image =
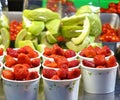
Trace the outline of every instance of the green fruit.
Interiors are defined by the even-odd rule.
[[[28,30],[31,34],[32,32],[32,35],[36,35],[35,36],[39,34],[43,31],[45,27],[44,22],[40,21],[32,21],[29,27],[28,26]]]
[[[57,13],[52,11],[52,10],[45,8],[40,8],[32,10],[27,10],[27,9],[23,11],[23,15],[27,18],[32,21],[42,21],[46,22],[50,20],[56,19],[60,19],[60,15]]]
[[[87,16],[86,15],[84,22],[82,33],[77,37],[71,39],[74,44],[81,44],[84,39],[89,35],[90,31],[90,22]]]
[[[34,39],[35,36],[34,36],[29,32],[28,31],[24,39],[25,40],[30,40]]]
[[[78,45],[74,44],[72,41],[66,42],[66,46],[67,48],[75,51],[78,52],[85,48],[86,47],[87,47],[90,42],[90,41],[89,37],[86,37],[82,43]]]
[[[40,44],[45,44],[45,46],[50,47],[52,47],[52,43],[51,45],[47,40],[46,36],[46,32],[42,32],[41,35]]]
[[[46,24],[46,27],[51,34],[57,34],[59,30],[61,20],[60,22],[60,19],[54,19],[50,21],[49,20]]]
[[[90,13],[88,17],[90,21],[90,35],[91,35],[96,37],[100,35],[102,31],[102,25],[101,21],[100,16],[94,13],[91,14]]]
[[[44,44],[39,44],[37,45],[37,49],[39,52],[43,52],[45,47],[47,46]]]
[[[78,15],[86,13],[92,13],[92,10],[89,5],[83,5],[85,6],[81,6],[80,9],[79,7],[76,13],[74,14]]]
[[[29,46],[34,49],[35,49],[35,48],[32,41],[30,40],[21,40],[21,42],[20,40],[18,44],[20,45],[18,47],[20,48],[25,46]]]
[[[48,42],[52,44],[57,42],[56,38],[48,31],[46,33],[46,38]]]
[[[0,32],[2,38],[2,42],[1,43],[4,47],[4,49],[8,48],[10,44],[10,35],[7,29],[6,28],[2,28],[1,27]]]
[[[2,14],[0,18],[0,27],[10,28],[9,27],[9,21],[6,15]]]
[[[79,25],[83,25],[83,24],[86,14],[82,14],[78,16],[72,15],[74,16],[62,18],[61,23],[63,26],[70,26]]]
[[[82,32],[83,27],[81,26],[63,26],[62,25],[61,30],[62,35],[66,38],[70,38],[79,36]]]
[[[36,50],[37,48],[38,42],[38,38],[37,37],[31,40],[32,41],[35,48]]]
[[[22,29],[18,34],[15,41],[15,47],[18,48],[19,46],[19,41],[24,40],[27,34],[27,30],[26,29]]]

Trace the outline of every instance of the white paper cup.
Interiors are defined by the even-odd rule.
[[[109,68],[92,68],[84,66],[81,62],[81,71],[83,79],[84,90],[89,93],[101,94],[114,92],[115,91],[116,75],[118,66],[118,62],[117,65],[117,66]]]
[[[39,77],[36,79],[24,81],[20,81],[12,80],[7,79],[2,76],[3,82],[4,91],[6,100],[37,100],[38,92],[39,82],[40,76],[39,74]]]
[[[4,52],[3,51],[3,55],[0,56],[0,62],[3,62],[4,58],[6,53]]]
[[[43,76],[42,75],[44,87],[45,99],[46,100],[78,100],[79,86],[80,84],[81,74],[78,78],[66,80],[54,80],[48,79]]]
[[[0,80],[1,78],[1,73],[3,68],[3,64],[4,63],[0,62]]]

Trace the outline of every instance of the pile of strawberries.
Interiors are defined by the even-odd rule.
[[[93,58],[97,55],[104,55],[106,57],[111,55],[111,51],[109,47],[107,46],[100,47],[96,46],[94,47],[91,45],[88,46],[88,47],[82,50],[79,54],[79,55],[84,57]]]
[[[6,52],[7,50],[7,53],[5,59],[5,65],[8,67],[12,68],[17,64],[22,64],[28,67],[28,68],[32,68],[36,67],[40,65],[40,60],[39,53],[37,52],[29,46],[24,46],[24,47],[16,49],[11,48],[7,48]]]
[[[54,61],[46,60],[45,61],[43,64],[45,66],[52,68],[72,68],[78,66],[80,63],[81,62],[77,59],[69,61],[64,57],[59,56],[61,57],[57,56],[59,57],[54,58]]]
[[[93,68],[109,68],[117,66],[117,62],[115,56],[111,55],[113,56],[111,56],[107,59],[106,60],[104,55],[96,55],[98,56],[94,57],[93,61],[89,61],[84,59],[83,61],[82,59],[82,64],[85,66]]]
[[[60,80],[71,79],[76,78],[80,76],[81,72],[79,68],[74,68],[76,69],[69,70],[65,68],[60,68],[59,70],[49,69],[45,69],[45,67],[42,71],[43,76],[46,78],[54,80]]]
[[[58,45],[59,44],[54,44],[52,48],[46,47],[44,49],[43,55],[50,58],[53,58],[58,55],[60,56],[64,56],[65,58],[69,58],[77,56],[76,55],[75,51],[69,49],[65,50]]]
[[[39,77],[38,72],[34,71],[33,72],[29,72],[28,67],[24,66],[26,65],[20,64],[16,64],[18,65],[15,65],[13,69],[15,69],[13,71],[9,70],[6,69],[2,71],[2,74],[4,78],[11,80],[17,80],[22,81],[35,79]]]

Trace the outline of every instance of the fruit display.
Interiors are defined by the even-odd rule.
[[[61,9],[63,10],[60,12],[68,15],[71,13],[77,12],[76,11],[76,7],[74,5],[73,1],[67,0],[47,0],[46,3],[46,8],[53,10],[51,11],[59,12],[60,8]]]
[[[116,3],[115,2],[111,2],[108,4],[108,8],[105,8],[101,7],[100,10],[102,13],[115,13],[120,14],[120,2]]]
[[[108,23],[104,23],[102,26],[102,32],[100,36],[99,35],[99,40],[103,42],[120,42],[120,38],[119,31],[114,28]]]

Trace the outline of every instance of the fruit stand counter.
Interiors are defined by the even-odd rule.
[[[120,84],[120,80],[118,79],[117,79],[115,92],[111,93],[98,95],[96,94],[90,94],[83,91],[82,86],[83,88],[82,81],[79,89],[79,100],[119,100],[120,98],[120,86],[119,88]],[[45,100],[44,94],[44,90],[42,80],[41,78],[39,88],[38,100]],[[5,98],[3,89],[2,80],[0,80],[0,100],[5,100]]]

